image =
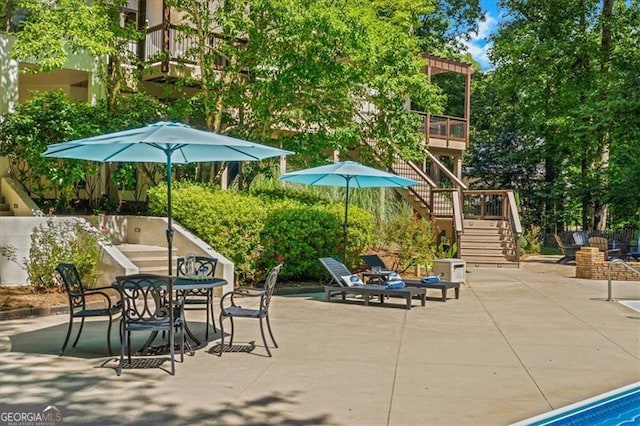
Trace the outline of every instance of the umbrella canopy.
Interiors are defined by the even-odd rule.
[[[165,163],[167,171],[168,220],[167,237],[168,246],[169,274],[172,274],[172,243],[173,231],[172,227],[171,184],[172,164],[177,163],[216,161],[255,161],[267,158],[292,154],[292,152],[231,137],[211,132],[196,129],[182,123],[170,122],[159,122],[144,127],[116,132],[78,140],[49,145],[43,156],[104,162],[146,162]]]
[[[369,167],[353,161],[344,161],[336,163],[287,173],[280,176],[281,181],[323,186],[337,186],[346,188],[344,224],[342,224],[344,232],[343,251],[343,261],[346,261],[346,250],[348,231],[348,212],[349,194],[350,188],[395,187],[407,187],[415,184],[418,182],[388,172]]]

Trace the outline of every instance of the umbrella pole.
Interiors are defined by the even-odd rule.
[[[343,241],[343,261],[345,264],[347,263],[346,258],[347,249],[348,227],[348,217],[349,195],[349,183],[351,178],[349,175],[346,179],[346,186],[345,209],[345,213],[343,227],[343,234],[344,232]]]
[[[167,151],[167,203],[168,203],[167,207],[168,225],[166,232],[166,235],[168,247],[168,274],[172,276],[172,242],[173,238],[172,219],[172,208],[171,179],[172,173],[171,152]]]

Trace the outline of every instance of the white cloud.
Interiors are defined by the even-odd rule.
[[[462,43],[471,55],[480,65],[484,71],[491,69],[493,65],[490,61],[488,55],[489,50],[492,48],[492,43],[488,42],[488,37],[495,31],[498,21],[489,13],[485,13],[484,17],[484,21],[479,22],[477,32],[473,35],[469,41],[461,40]]]

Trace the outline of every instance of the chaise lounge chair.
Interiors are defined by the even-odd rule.
[[[580,249],[581,245],[573,244],[565,244],[562,240],[558,234],[554,234],[554,238],[556,243],[561,251],[563,257],[558,260],[557,263],[565,264],[569,262],[574,261],[575,263],[576,257],[576,252]]]
[[[387,267],[382,258],[376,254],[371,255],[366,255],[360,256],[369,269],[374,268],[379,266],[381,273],[388,272],[395,272],[391,268]]]
[[[331,280],[329,284],[324,287],[325,291],[325,300],[330,301],[333,296],[340,295],[344,301],[347,294],[359,295],[363,296],[365,306],[369,304],[369,299],[373,296],[378,297],[381,305],[384,301],[385,296],[401,297],[406,300],[406,309],[411,309],[412,305],[412,300],[415,296],[420,298],[423,307],[426,303],[426,289],[414,287],[394,288],[389,288],[385,285],[364,285],[358,276],[358,284],[352,284],[350,278],[357,277],[342,263],[333,258],[327,257],[318,259],[331,276]]]
[[[414,287],[428,289],[437,289],[441,291],[441,300],[446,303],[447,297],[447,290],[453,287],[455,294],[455,298],[459,300],[460,283],[456,282],[441,281],[435,282],[426,282],[426,280],[404,280],[407,287]],[[389,273],[390,274],[395,272],[386,265],[381,257],[375,254],[373,255],[364,255],[362,258],[366,265],[371,269],[374,267],[381,267],[380,273],[382,274]]]

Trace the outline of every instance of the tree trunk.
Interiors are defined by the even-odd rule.
[[[599,164],[600,190],[594,204],[594,220],[595,228],[599,231],[604,231],[606,226],[608,207],[602,200],[600,195],[606,190],[609,161],[610,137],[606,125],[600,137],[599,150]],[[600,72],[605,85],[608,84],[609,79],[605,77],[610,73],[610,65],[612,45],[611,22],[613,8],[615,0],[603,0],[602,5],[602,13],[601,17],[602,23],[601,42],[600,51],[601,55]],[[608,97],[608,87],[603,87],[602,101],[606,101]]]

